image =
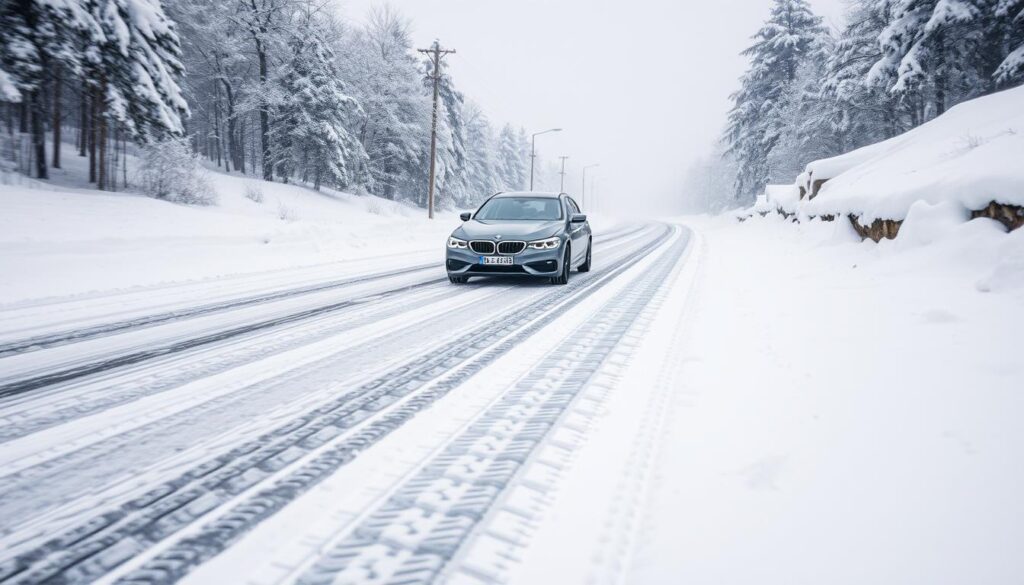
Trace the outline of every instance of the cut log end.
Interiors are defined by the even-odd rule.
[[[978,210],[971,210],[971,219],[985,217],[998,221],[1011,231],[1024,226],[1024,207],[1013,205],[999,203],[992,201],[985,208]]]

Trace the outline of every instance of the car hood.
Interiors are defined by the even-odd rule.
[[[457,238],[466,240],[481,239],[493,239],[510,240],[523,240],[528,241],[542,239],[555,235],[565,226],[561,220],[551,221],[483,221],[473,219],[465,223],[454,231],[452,235]]]

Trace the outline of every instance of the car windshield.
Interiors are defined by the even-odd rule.
[[[558,220],[562,218],[560,199],[547,197],[495,197],[486,202],[476,214],[474,219],[483,220]]]

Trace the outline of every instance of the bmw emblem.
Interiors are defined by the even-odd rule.
[[[494,237],[498,240],[500,240],[502,236],[501,235],[497,235]]]

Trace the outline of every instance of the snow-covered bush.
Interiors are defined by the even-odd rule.
[[[264,202],[264,195],[262,190],[256,183],[250,183],[246,185],[244,196],[248,199],[256,203],[260,204]]]
[[[298,219],[298,215],[296,211],[291,207],[280,201],[278,201],[278,217],[283,221],[294,221]]]
[[[216,203],[216,196],[206,170],[201,166],[198,156],[192,152],[185,139],[172,139],[148,145],[142,149],[140,166],[138,173],[138,181],[145,193],[156,198],[189,205],[211,205]]]

